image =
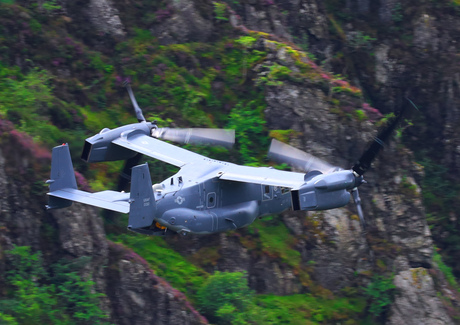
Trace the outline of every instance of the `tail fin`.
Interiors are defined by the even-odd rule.
[[[130,208],[128,229],[133,229],[145,227],[149,227],[153,222],[156,209],[156,203],[154,198],[150,174],[147,163],[133,167],[132,170],[130,200]]]
[[[64,144],[53,148],[52,153],[51,172],[50,179],[46,182],[50,187],[50,192],[52,192],[66,188],[77,189],[77,185],[68,144]],[[48,209],[63,208],[71,205],[72,201],[58,197],[50,196],[49,199],[49,203],[46,207]]]

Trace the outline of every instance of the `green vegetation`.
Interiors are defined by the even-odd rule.
[[[300,134],[300,132],[290,129],[286,130],[274,130],[270,131],[269,135],[270,137],[282,142],[288,143],[291,138],[294,138]]]
[[[375,316],[378,317],[385,313],[388,307],[393,303],[396,290],[396,286],[393,284],[393,280],[394,276],[389,277],[385,277],[380,275],[376,275],[372,277],[372,282],[364,290],[365,294],[368,298],[370,302],[369,308],[369,312]]]
[[[132,249],[136,253],[144,258],[157,275],[167,280],[175,288],[181,291],[191,298],[195,296],[196,293],[208,276],[208,274],[204,271],[185,259],[184,257],[175,251],[165,242],[163,238],[153,236],[149,237],[144,235],[137,235],[129,233],[130,234],[112,235],[108,235],[112,241],[121,243]]]
[[[371,47],[371,43],[377,39],[372,37],[371,37],[362,33],[361,31],[358,31],[353,34],[347,39],[348,45],[354,49],[354,50],[358,50],[362,49],[365,50],[369,50]]]
[[[416,184],[411,181],[409,181],[405,174],[401,180],[400,189],[401,187],[401,193],[402,193],[409,198],[414,198],[418,196],[418,188]]]
[[[420,163],[423,168],[425,175],[422,185],[423,193],[423,197],[426,205],[430,207],[431,211],[435,211],[444,218],[447,218],[447,214],[451,211],[456,210],[457,206],[457,198],[460,191],[459,185],[449,180],[447,176],[448,171],[446,167],[437,164],[429,158],[424,158]]]
[[[217,2],[213,2],[214,10],[214,14],[216,19],[219,20],[228,21],[228,18],[225,17],[226,9],[226,4],[224,3]]]
[[[288,68],[284,66],[274,63],[274,64],[264,67],[268,68],[268,73],[264,76],[259,77],[257,81],[257,84],[261,86],[279,86],[283,85],[283,80],[289,79],[291,75],[292,71]]]
[[[271,257],[278,258],[284,263],[295,268],[300,266],[301,259],[300,254],[298,251],[292,248],[295,242],[295,238],[291,236],[289,231],[284,223],[280,221],[278,216],[271,216],[267,217],[264,217],[263,221],[255,223],[249,227],[258,234],[260,242],[261,249],[263,253]]]
[[[358,109],[354,111],[354,113],[356,117],[359,121],[363,121],[368,119],[367,115],[366,114],[363,110],[359,109]]]
[[[394,6],[392,10],[392,21],[396,23],[400,23],[403,22],[404,18],[402,4],[399,2],[397,2]]]
[[[42,4],[42,8],[48,11],[52,11],[56,10],[61,9],[61,6],[59,5],[57,5],[56,0],[47,0],[49,1],[44,1]]]
[[[235,135],[237,140],[238,138],[237,148],[241,156],[242,163],[249,165],[260,165],[261,157],[256,155],[259,152],[263,152],[262,148],[267,148],[268,146],[267,132],[265,130],[265,122],[263,112],[266,106],[263,103],[262,99],[257,100],[253,100],[245,105],[238,103],[231,111],[229,115],[229,121],[227,125],[228,129],[235,129]]]
[[[0,301],[0,319],[8,324],[86,324],[90,323],[95,324],[103,323],[107,317],[99,307],[99,298],[103,295],[93,292],[93,282],[81,278],[77,272],[85,262],[82,258],[71,263],[63,261],[52,265],[50,274],[45,270],[40,252],[32,253],[30,247],[24,246],[18,246],[5,253],[9,261],[8,267],[4,281],[6,294]]]
[[[211,322],[219,324],[242,324],[259,323],[262,318],[261,310],[254,303],[254,293],[248,288],[247,281],[244,274],[239,272],[217,272],[210,276],[197,293],[198,301],[201,310],[204,314]]]
[[[244,48],[248,49],[252,47],[257,40],[256,38],[249,36],[242,36],[235,40],[235,42],[241,44]]]
[[[359,299],[339,298],[335,299],[319,298],[309,294],[296,294],[298,295],[285,296],[263,295],[258,296],[256,300],[258,305],[263,308],[266,323],[271,324],[316,324],[336,322],[345,322],[345,324],[359,324],[359,315],[363,313],[366,305],[364,299],[360,298]]]
[[[7,118],[16,124],[19,130],[26,132],[33,136],[36,141],[40,142],[57,143],[62,138],[62,133],[56,126],[52,125],[46,116],[48,111],[52,108],[54,97],[52,96],[51,77],[47,71],[35,68],[25,75],[21,73],[17,67],[9,68],[5,67],[0,64],[0,113],[3,118]]]
[[[347,325],[360,323],[349,320],[364,312],[366,306],[364,298],[355,299],[345,298],[329,299],[315,297],[309,294],[299,294],[288,296],[262,295],[256,296],[248,287],[245,273],[218,272],[210,276],[198,293],[198,300],[200,309],[211,322],[219,324],[306,324],[317,324],[334,321],[347,321]]]
[[[224,37],[211,44],[196,43],[161,46],[148,30],[142,28],[141,19],[126,41],[115,43],[109,54],[92,50],[76,35],[70,35],[66,29],[66,24],[56,16],[43,16],[43,11],[31,11],[16,5],[9,9],[0,10],[0,18],[8,22],[0,30],[0,114],[13,122],[18,129],[32,135],[36,141],[50,148],[62,142],[70,142],[72,157],[77,158],[82,149],[82,139],[107,127],[111,128],[135,121],[129,99],[121,84],[126,79],[130,79],[138,101],[147,119],[157,119],[163,128],[173,122],[178,126],[213,127],[236,127],[242,140],[237,146],[240,150],[231,154],[234,161],[250,164],[260,162],[267,149],[267,143],[263,112],[266,106],[261,91],[242,84],[247,81],[247,72],[265,57],[266,53],[250,48],[257,39],[249,36],[228,38]],[[117,162],[100,165],[88,166],[75,159],[75,168],[87,178],[93,189],[114,188],[121,163]],[[30,25],[31,31],[27,30],[23,51],[28,58],[29,66],[39,66],[42,68],[18,67],[14,65],[14,50],[17,43],[16,32],[9,31],[16,23],[18,30]],[[152,174],[167,177],[170,169],[158,164],[152,164]],[[227,159],[219,149],[193,148],[198,151]],[[156,19],[171,14],[167,8],[156,11]],[[43,4],[50,8],[55,5],[55,1],[48,1]],[[17,10],[28,12],[17,20]],[[57,71],[67,71],[72,77],[64,77]],[[250,129],[250,121],[254,122],[255,128]],[[51,26],[47,23],[51,20],[56,22]],[[35,41],[41,41],[40,46],[36,46]]]
[[[83,139],[107,127],[111,128],[136,121],[128,96],[122,86],[123,81],[129,79],[147,120],[157,120],[160,126],[235,128],[237,140],[236,150],[228,151],[221,148],[193,147],[196,151],[218,159],[258,166],[264,165],[268,142],[264,111],[267,107],[264,91],[269,87],[280,87],[289,82],[303,83],[307,87],[321,89],[342,115],[362,121],[367,119],[367,111],[354,108],[361,107],[362,92],[337,76],[324,73],[313,61],[314,57],[272,40],[267,34],[253,32],[243,36],[233,30],[224,28],[221,36],[214,35],[212,43],[196,43],[160,45],[150,31],[153,24],[171,16],[174,9],[163,2],[143,0],[136,2],[136,11],[120,2],[120,14],[127,27],[127,38],[121,42],[99,34],[85,27],[79,28],[67,17],[55,14],[61,9],[56,0],[28,4],[28,8],[15,4],[15,0],[0,0],[0,115],[14,123],[16,128],[33,136],[34,140],[50,148],[62,142],[70,142],[76,169],[86,176],[93,190],[114,188],[123,162],[112,162],[88,166],[78,163]],[[111,239],[128,247],[144,258],[157,275],[163,277],[200,307],[210,320],[222,323],[283,323],[304,324],[307,318],[311,324],[338,322],[352,324],[365,313],[365,299],[356,292],[350,294],[353,298],[335,297],[327,289],[315,287],[310,278],[314,263],[306,263],[295,248],[298,240],[277,217],[268,217],[238,233],[240,242],[255,255],[263,255],[291,271],[310,293],[281,297],[273,295],[256,295],[248,288],[246,275],[241,273],[216,273],[212,275],[205,271],[214,269],[220,257],[218,248],[205,248],[186,258],[175,251],[164,239],[128,233],[120,235],[116,225],[110,225]],[[31,323],[38,319],[42,323],[102,323],[105,317],[97,306],[98,294],[91,293],[92,282],[79,278],[76,265],[62,262],[45,270],[38,254],[32,254],[29,249],[18,248],[9,255],[25,265],[13,263],[11,269],[22,275],[9,274],[5,279],[5,294],[0,301],[0,323]],[[381,315],[391,300],[393,289],[387,279],[376,277],[366,291],[372,315]],[[452,185],[442,182],[443,175],[432,176],[428,174],[424,199],[442,206],[442,220],[447,219],[449,209],[443,209],[455,201],[453,193],[435,202]],[[261,46],[263,39],[271,48],[284,49],[288,62],[294,62],[295,69],[276,62],[266,63],[267,52]],[[236,1],[214,2],[210,12],[221,26],[228,24],[227,4],[237,8],[240,4]],[[374,40],[372,31],[362,31],[349,41],[353,48],[368,49]],[[153,161],[149,164],[152,176],[162,180],[174,172],[174,168]],[[274,130],[269,134],[282,142],[298,135],[293,130]],[[344,12],[338,21],[331,16],[330,20],[340,38],[346,36],[339,24],[348,18]],[[301,38],[305,49],[309,44],[305,35]],[[343,107],[353,107],[344,115]],[[105,46],[93,47],[99,41]],[[460,239],[451,240],[460,246]],[[46,225],[47,233],[54,234]],[[316,226],[311,219],[308,225]]]
[[[460,187],[458,183],[450,180],[448,176],[449,172],[447,168],[434,162],[431,158],[424,157],[418,161],[423,168],[424,176],[422,183],[422,195],[424,204],[427,208],[427,222],[436,241],[444,260],[448,264],[452,266],[454,274],[460,274],[460,264],[458,253],[460,249],[460,234],[458,226],[459,222],[456,218],[452,218],[460,207],[458,198],[460,194]]]
[[[129,234],[108,236],[113,240],[127,246],[144,258],[156,274],[164,278],[176,288],[185,293],[190,300],[196,303],[202,313],[212,322],[220,324],[247,324],[251,323],[262,324],[301,324],[307,319],[311,319],[310,324],[332,321],[344,321],[351,318],[358,319],[364,312],[366,305],[365,298],[354,293],[354,298],[335,297],[329,292],[328,296],[319,297],[312,294],[301,294],[281,297],[274,295],[255,295],[248,287],[246,274],[238,272],[216,272],[211,275],[196,266],[208,258],[214,259],[219,257],[217,252],[212,249],[203,249],[186,259],[171,248],[163,238]],[[298,272],[305,272],[300,266],[300,253],[291,247],[294,243],[285,225],[276,217],[268,217],[262,222],[257,222],[248,228],[248,234],[240,238],[241,242],[254,252],[260,252],[275,260],[280,260],[284,263]],[[309,277],[307,273],[301,275]]]
[[[438,267],[441,271],[450,285],[458,291],[460,292],[460,287],[453,273],[451,268],[444,263],[440,254],[435,250],[433,254],[433,261]]]

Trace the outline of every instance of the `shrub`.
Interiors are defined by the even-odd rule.
[[[292,71],[287,67],[275,63],[264,67],[268,68],[268,72],[265,76],[261,76],[257,79],[256,84],[260,86],[266,85],[267,86],[283,86],[283,80],[287,80],[291,78]]]
[[[440,254],[435,250],[433,254],[433,262],[436,263],[436,264],[447,280],[448,283],[458,291],[460,291],[460,288],[454,275],[451,268],[444,263]]]
[[[376,38],[371,37],[362,33],[361,31],[356,31],[358,32],[350,32],[347,38],[348,45],[352,48],[356,50],[359,49],[370,49],[371,47],[372,42],[376,40]]]
[[[19,323],[24,324],[79,324],[98,323],[107,317],[98,306],[98,299],[102,294],[92,292],[93,288],[93,282],[82,279],[76,272],[85,262],[85,258],[76,259],[73,263],[62,262],[52,265],[53,272],[52,277],[45,270],[40,252],[32,253],[30,247],[24,246],[17,246],[6,252],[9,261],[5,279],[7,296],[0,300],[0,323],[13,324]]]
[[[257,40],[256,38],[249,36],[242,36],[234,41],[239,44],[240,44],[245,48],[251,48]]]
[[[235,129],[238,142],[237,147],[241,155],[243,163],[250,165],[259,163],[255,154],[265,147],[266,147],[267,141],[265,133],[265,122],[263,114],[263,110],[265,107],[258,102],[254,100],[245,105],[242,103],[238,103],[231,111],[229,117],[229,122],[226,128]]]
[[[253,292],[249,289],[245,274],[240,272],[217,272],[214,275],[210,276],[204,284],[198,291],[197,295],[199,304],[202,312],[213,322],[221,324],[244,324],[252,322],[258,323],[260,316],[259,307],[255,305]]]
[[[363,110],[359,109],[358,109],[356,110],[355,111],[355,115],[358,120],[358,121],[362,121],[367,120],[367,116],[366,114]]]
[[[387,307],[393,303],[396,287],[393,283],[394,276],[387,278],[383,276],[377,275],[372,278],[372,282],[364,290],[365,294],[368,298],[370,303],[369,306],[369,310],[374,316],[378,317],[387,311]]]
[[[12,121],[16,125],[19,130],[27,133],[32,136],[34,140],[52,145],[59,143],[62,137],[62,133],[58,128],[51,124],[47,117],[53,106],[54,97],[52,93],[51,76],[47,71],[35,68],[25,75],[21,74],[16,68],[5,68],[0,65],[0,114]]]
[[[219,20],[228,21],[228,18],[225,17],[226,11],[226,7],[227,7],[225,3],[213,2],[214,8],[214,14],[216,19]]]

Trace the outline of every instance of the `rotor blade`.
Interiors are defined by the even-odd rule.
[[[361,205],[361,201],[358,190],[357,188],[354,188],[351,192],[353,199],[355,203],[360,221],[363,230],[367,229],[366,228],[366,223],[364,217],[364,216]]]
[[[130,82],[125,82],[124,84],[127,89],[129,96],[133,105],[138,122],[146,121],[144,117],[141,109],[138,104],[136,100],[133,92],[129,83]]]
[[[158,128],[156,129],[152,129],[152,135],[153,137],[176,142],[180,143],[219,145],[229,148],[233,146],[235,141],[235,130],[217,129],[195,128],[184,129],[162,128]]]
[[[330,172],[336,168],[328,163],[312,155],[291,146],[281,142],[275,139],[272,139],[271,145],[268,153],[268,157],[273,160],[279,163],[286,163],[292,166],[307,172],[314,170],[317,170],[323,173]]]
[[[397,126],[403,115],[404,110],[401,111],[395,118],[387,127],[380,131],[373,141],[369,147],[362,155],[359,159],[357,163],[352,168],[354,172],[360,176],[364,174],[369,168],[379,152],[384,146],[386,142]]]
[[[142,154],[136,154],[134,157],[127,159],[120,175],[117,187],[117,191],[123,191],[127,190],[131,179],[131,172],[133,167],[139,164],[140,161],[142,157]]]

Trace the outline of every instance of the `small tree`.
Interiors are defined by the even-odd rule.
[[[198,291],[198,301],[202,312],[208,317],[211,322],[222,324],[245,324],[249,322],[253,322],[257,323],[257,318],[259,317],[258,308],[255,304],[253,292],[249,289],[246,278],[244,273],[238,272],[216,272],[214,275],[210,276],[203,286]]]
[[[393,282],[394,276],[387,278],[383,276],[377,275],[372,278],[372,282],[364,289],[365,295],[369,298],[370,302],[369,306],[369,310],[374,316],[378,317],[384,313],[387,310],[388,306],[392,304],[394,300],[394,296],[396,292],[396,287]]]

